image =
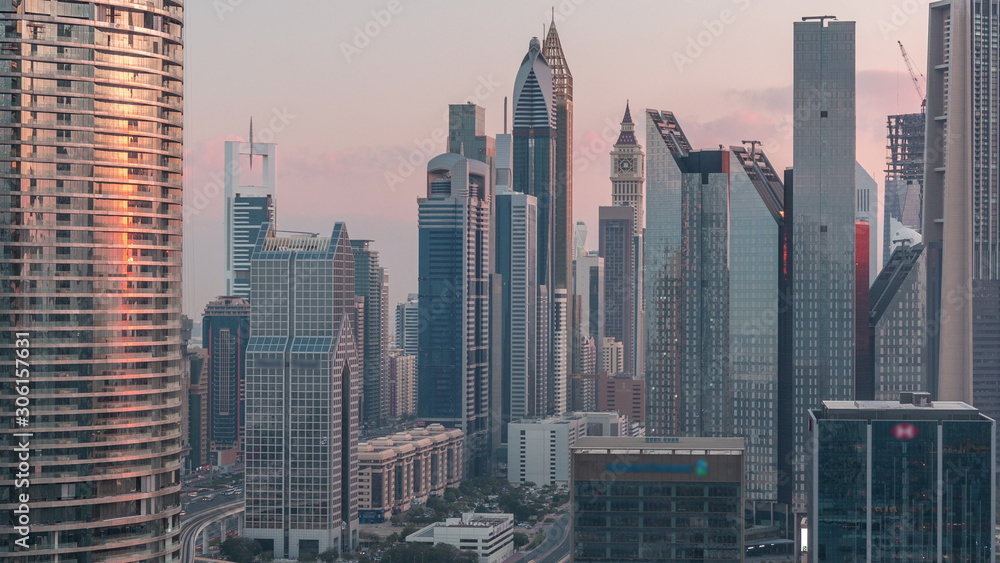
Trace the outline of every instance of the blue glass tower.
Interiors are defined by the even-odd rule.
[[[418,357],[420,372],[418,387],[418,417],[424,421],[462,429],[466,434],[466,474],[481,474],[487,472],[489,460],[489,407],[490,397],[489,358],[491,265],[489,259],[491,169],[484,162],[449,153],[434,157],[428,164],[427,197],[418,199],[419,219],[419,313],[420,323]]]
[[[214,449],[229,449],[240,445],[245,416],[242,402],[245,371],[245,360],[250,328],[250,305],[245,299],[237,297],[221,297],[206,306],[203,318],[203,343],[208,353],[208,379],[210,410],[210,441]]]

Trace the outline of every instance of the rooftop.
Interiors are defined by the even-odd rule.
[[[625,451],[641,453],[670,453],[683,454],[696,452],[700,455],[714,454],[727,455],[743,453],[744,447],[744,438],[645,437],[634,438],[630,437],[603,437],[589,436],[580,438],[572,448],[575,453],[585,450],[589,453],[620,453]]]
[[[823,401],[823,409],[815,409],[811,411],[817,419],[916,420],[972,420],[985,418],[978,409],[963,402],[953,401],[935,401],[924,404],[905,403],[896,401]]]

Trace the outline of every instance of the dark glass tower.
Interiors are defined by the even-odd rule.
[[[450,153],[436,156],[428,163],[427,196],[418,200],[419,218],[419,315],[421,326],[419,333],[418,363],[420,372],[418,384],[418,417],[424,421],[462,429],[466,434],[466,474],[483,474],[488,470],[490,430],[488,422],[490,413],[489,348],[490,324],[490,271],[489,250],[490,222],[490,169],[485,163]]]
[[[533,38],[516,76],[513,104],[513,190],[533,196],[537,199],[538,209],[537,275],[539,285],[552,286],[553,267],[555,208],[555,176],[556,114],[552,71],[541,51],[541,44],[537,38]]]
[[[183,379],[184,366],[181,332],[183,2],[171,0],[120,2],[54,0],[46,2],[0,1],[0,295],[0,328],[4,355],[13,369],[16,345],[29,350],[30,399],[26,427],[2,426],[0,502],[11,503],[22,493],[30,494],[30,549],[23,550],[11,528],[13,505],[4,505],[0,536],[0,558],[13,561],[173,561],[179,554]],[[18,439],[13,432],[30,432],[30,490],[15,486]],[[14,417],[13,386],[3,409]]]
[[[930,402],[928,393],[903,393],[899,401],[824,401],[821,408],[809,410],[810,471],[809,487],[809,561],[961,561],[990,563],[994,561],[995,486],[993,453],[995,422],[963,402]]]
[[[221,297],[206,306],[202,322],[203,344],[208,353],[208,387],[210,407],[210,440],[214,449],[230,449],[241,445],[245,417],[243,407],[246,347],[248,343],[250,326],[250,304],[245,299],[237,297]]]

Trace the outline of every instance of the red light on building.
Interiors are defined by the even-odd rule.
[[[909,423],[901,423],[894,425],[891,431],[893,436],[897,439],[902,440],[908,440],[916,438],[918,436],[919,432],[918,428],[914,425]]]

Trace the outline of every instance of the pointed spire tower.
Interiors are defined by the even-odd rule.
[[[621,124],[620,134],[610,154],[611,160],[612,206],[632,206],[635,211],[635,233],[642,233],[644,226],[644,153],[635,136],[634,125],[627,102],[624,115]]]
[[[552,71],[552,80],[555,108],[556,135],[555,150],[555,163],[553,271],[553,284],[555,288],[567,288],[571,287],[572,239],[574,224],[572,215],[573,201],[572,154],[573,124],[573,79],[565,57],[558,32],[555,25],[553,8],[551,22],[543,44],[542,53]]]

